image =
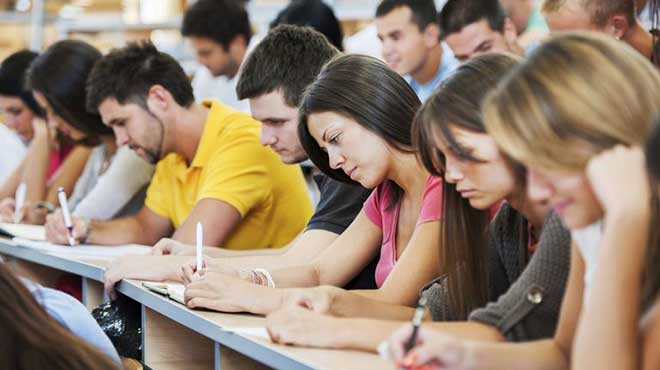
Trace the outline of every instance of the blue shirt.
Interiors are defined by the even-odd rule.
[[[442,44],[442,57],[435,77],[430,81],[424,84],[419,84],[409,75],[405,76],[406,81],[407,81],[418,96],[421,102],[424,103],[433,92],[440,82],[450,74],[459,64],[450,48],[443,42]]]
[[[121,361],[117,352],[112,343],[85,307],[77,300],[71,296],[63,292],[41,286],[25,279],[21,279],[37,302],[45,309],[52,318],[59,322],[62,326],[105,354],[121,368],[123,368]]]

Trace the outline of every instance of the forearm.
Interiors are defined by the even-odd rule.
[[[0,188],[0,200],[9,197],[13,197],[19,184],[20,184],[22,177],[23,170],[25,166],[25,159],[5,181]]]
[[[369,292],[367,291],[358,291],[336,290],[335,291],[330,309],[330,313],[335,316],[344,317],[360,317],[385,320],[410,320],[414,312],[414,308],[405,306],[386,303],[379,300],[366,297],[358,292]]]
[[[594,277],[594,285],[590,292],[590,303],[585,308],[576,335],[572,365],[576,368],[638,369],[639,356],[638,333],[640,315],[639,308],[643,259],[645,254],[648,231],[648,217],[642,209],[636,212],[625,214],[606,220],[606,226],[598,262],[598,269]],[[592,355],[599,352],[598,356]]]
[[[85,244],[115,245],[135,244],[154,245],[163,235],[156,235],[146,227],[140,223],[137,217],[132,216],[108,221],[102,221],[90,220],[89,225],[90,230]]]
[[[287,252],[285,248],[277,249],[272,249],[268,248],[244,250],[233,250],[217,247],[208,247],[204,246],[204,254],[216,258],[231,258],[231,263],[236,264],[257,265],[261,267],[263,261],[271,261]]]
[[[474,341],[469,341],[465,342],[465,356],[464,361],[469,369],[476,370],[489,370],[496,369],[519,370],[562,370],[569,369],[568,361],[556,343],[552,338],[546,340],[522,343],[493,343]]]
[[[24,167],[22,174],[21,181],[26,184],[26,200],[35,203],[46,199],[47,192],[48,172],[48,168],[50,161],[50,156],[51,144],[46,130],[35,131],[35,136],[29,147],[26,159],[29,164]]]
[[[274,281],[276,287],[281,288],[306,287],[312,287],[320,285],[318,269],[316,264],[312,264],[308,265],[298,266],[268,270]]]

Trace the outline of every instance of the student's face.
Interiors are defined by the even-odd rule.
[[[14,96],[0,95],[0,112],[2,112],[4,116],[4,122],[10,129],[14,131],[26,142],[28,142],[32,140],[34,133],[32,123],[34,116],[32,112],[24,103],[20,98]]]
[[[79,141],[86,138],[86,134],[82,131],[74,127],[56,113],[54,111],[44,96],[40,93],[35,91],[33,94],[37,103],[45,110],[47,117],[47,122],[50,128],[53,129],[75,141]]]
[[[389,13],[381,17],[376,18],[375,23],[377,27],[378,36],[382,43],[383,56],[388,66],[401,75],[413,74],[422,68],[427,58],[428,53],[428,49],[438,43],[437,38],[434,40],[428,36],[432,32],[421,32],[416,24],[413,20],[413,15],[411,9],[405,6],[401,6],[396,8]]]
[[[435,144],[445,157],[445,181],[456,185],[457,190],[461,196],[469,201],[472,207],[479,209],[488,209],[499,201],[508,197],[515,191],[516,183],[514,174],[500,153],[494,140],[486,134],[471,131],[452,125],[450,131],[455,139],[461,147],[481,162],[461,158],[452,151],[443,140],[438,140]]]
[[[233,59],[228,51],[224,49],[222,45],[209,38],[192,36],[189,39],[192,46],[195,51],[196,57],[198,62],[206,67],[215,77],[220,76],[231,75],[235,67],[236,63]]]
[[[550,12],[544,15],[549,28],[552,32],[580,30],[599,31],[598,27],[592,23],[591,18],[587,11],[573,0],[568,0],[560,8],[553,12]]]
[[[569,172],[553,170],[551,171],[528,168],[527,183],[528,196],[532,201],[541,202],[548,202],[555,211],[561,218],[566,226],[571,229],[578,229],[590,225],[603,217],[603,211],[592,190],[584,172]]]
[[[328,153],[330,167],[334,169],[341,169],[353,180],[360,183],[365,188],[374,188],[387,178],[388,168],[392,152],[387,143],[378,136],[351,119],[333,112],[313,113],[308,118],[308,128],[310,133],[322,149]]]
[[[302,147],[297,133],[298,113],[297,107],[292,107],[287,104],[284,98],[284,94],[279,90],[253,98],[249,99],[250,108],[253,118],[261,122],[261,136],[260,141],[262,145],[267,145],[280,156],[281,160],[285,163],[290,164],[298,163],[307,159],[307,155]]]
[[[137,104],[133,103],[121,104],[114,98],[107,98],[99,106],[99,113],[104,123],[112,128],[114,132],[118,146],[128,145],[135,153],[146,161],[153,164],[157,163],[163,157],[163,150],[162,148],[165,128],[161,120]]]
[[[510,43],[511,41],[515,42],[516,34],[511,23],[509,29],[505,28],[505,33],[495,31],[490,26],[487,20],[483,19],[466,26],[458,32],[453,33],[446,36],[445,41],[452,50],[455,56],[460,62],[464,62],[474,57],[484,53],[493,52],[511,52],[512,50]],[[512,33],[505,35],[506,32]]]

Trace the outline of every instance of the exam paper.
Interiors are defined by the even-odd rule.
[[[46,239],[45,227],[38,225],[21,224],[7,223],[0,223],[0,234],[11,237],[16,237],[24,239],[34,240],[41,241],[45,241]]]

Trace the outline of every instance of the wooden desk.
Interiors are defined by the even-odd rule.
[[[265,322],[263,317],[246,314],[227,314],[207,311],[193,310],[143,288],[140,281],[124,280],[117,286],[118,291],[140,303],[142,308],[143,346],[143,361],[155,370],[193,369],[266,369],[270,368],[292,370],[329,369],[395,369],[392,365],[373,354],[356,351],[347,351],[303,348],[274,344],[265,339],[234,333],[227,329],[238,327],[263,327]],[[104,270],[111,260],[106,258],[93,259],[47,253],[18,245],[10,240],[0,238],[0,253],[21,273],[46,284],[59,274],[67,272],[81,276],[83,280],[83,295],[86,306],[92,308],[106,299],[102,285]]]

